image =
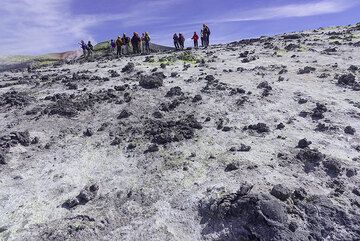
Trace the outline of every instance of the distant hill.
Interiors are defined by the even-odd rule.
[[[73,60],[81,57],[83,51],[79,50],[69,51],[61,53],[53,53],[41,55],[33,56],[29,55],[29,56],[25,55],[7,56],[0,57],[0,72],[11,70],[23,69],[27,68],[31,66],[39,66],[46,65],[60,61],[65,60]],[[96,57],[102,56],[108,54],[109,46],[109,41],[105,41],[99,43],[94,46],[95,54]],[[175,48],[160,45],[151,43],[150,47],[153,52],[160,52],[173,50]]]

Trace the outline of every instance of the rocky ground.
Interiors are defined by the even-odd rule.
[[[240,41],[203,50],[119,58],[103,57],[91,62],[78,61],[33,69],[0,73],[0,240],[132,240],[147,241],[182,240],[360,240],[360,169],[360,24]]]

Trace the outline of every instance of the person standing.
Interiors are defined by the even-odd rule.
[[[204,46],[206,49],[209,45],[210,35],[211,33],[209,27],[207,25],[203,24],[203,32],[204,42]]]
[[[133,53],[136,54],[136,53],[140,53],[140,47],[141,39],[138,34],[139,33],[134,32],[134,34],[131,40],[131,43],[133,47]]]
[[[85,58],[87,55],[87,46],[83,40],[82,39],[80,43],[79,43],[81,48],[83,51],[83,57]]]
[[[88,53],[87,57],[89,57],[93,58],[94,47],[93,46],[91,42],[92,41],[88,41],[87,48]]]
[[[182,33],[179,33],[179,41],[180,49],[183,50],[184,48],[185,38]]]
[[[119,35],[116,41],[117,55],[117,57],[122,56],[122,47],[123,43],[121,38]]]
[[[204,47],[204,34],[202,29],[201,32],[201,46]]]
[[[177,34],[176,33],[173,35],[174,45],[176,50],[179,50],[180,49],[179,42],[179,38]]]
[[[199,37],[195,31],[194,34],[192,38],[194,42],[194,48],[197,49],[198,49],[198,41]]]
[[[145,53],[145,33],[142,33],[141,40],[141,53]]]
[[[110,54],[112,54],[116,51],[115,50],[116,45],[113,39],[110,40],[110,44],[109,48]]]
[[[149,54],[151,52],[150,47],[150,43],[151,39],[148,32],[146,32],[145,35],[144,39],[145,41],[145,53]]]

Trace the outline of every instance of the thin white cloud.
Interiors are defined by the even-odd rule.
[[[222,16],[209,21],[218,23],[223,22],[229,22],[250,21],[263,20],[280,18],[297,17],[304,17],[342,12],[358,4],[358,1],[348,0],[323,0],[321,1],[317,1],[305,3],[293,4],[275,7],[264,8],[256,10],[252,10],[243,12],[230,12],[225,15],[227,16]]]
[[[77,15],[71,14],[71,0],[1,0],[0,9],[0,55],[27,54],[33,54],[62,51],[68,49],[73,49],[75,43],[81,39],[94,41],[92,36],[88,29],[108,21],[120,21],[122,25],[130,26],[139,25],[145,22],[149,23],[163,20],[163,17],[156,17],[155,11],[164,9],[180,1],[170,0],[156,0],[139,4],[131,5],[133,8],[127,9],[126,13],[112,14]]]

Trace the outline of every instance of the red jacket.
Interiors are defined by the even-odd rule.
[[[198,41],[199,38],[197,34],[193,34],[195,35],[191,38],[195,41]]]

